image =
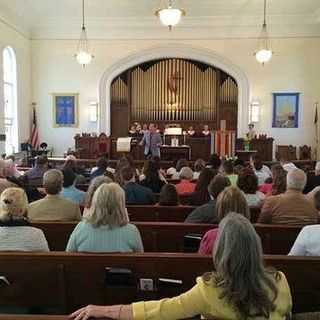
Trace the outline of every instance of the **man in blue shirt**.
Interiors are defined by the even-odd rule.
[[[71,168],[67,168],[63,170],[62,170],[64,178],[63,185],[63,189],[60,194],[61,197],[79,205],[79,206],[83,206],[84,205],[85,197],[86,193],[76,188],[74,184],[75,184],[76,176],[72,169]]]

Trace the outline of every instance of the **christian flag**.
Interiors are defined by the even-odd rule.
[[[37,125],[36,112],[35,108],[33,108],[32,128],[31,133],[30,142],[32,146],[33,149],[36,150],[39,148],[39,137]]]

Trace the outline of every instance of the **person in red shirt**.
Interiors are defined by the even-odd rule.
[[[180,172],[180,179],[181,179],[180,183],[176,184],[176,188],[178,195],[189,194],[194,193],[196,184],[192,182],[191,182],[193,178],[193,172],[191,168],[187,167],[183,167]]]

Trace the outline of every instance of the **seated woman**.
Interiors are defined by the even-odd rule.
[[[106,184],[110,183],[113,181],[108,177],[104,176],[100,176],[95,178],[91,181],[91,182],[87,191],[85,200],[84,207],[83,216],[87,216],[89,214],[92,202],[93,197],[95,192],[101,185],[105,183]]]
[[[231,186],[224,189],[218,196],[215,209],[218,221],[220,221],[231,212],[237,212],[245,217],[250,221],[250,211],[245,197],[243,193],[236,187]],[[201,241],[198,253],[203,254],[211,254],[215,244],[218,234],[219,229],[217,228],[208,231],[203,237]]]
[[[154,160],[147,160],[144,165],[143,174],[140,178],[140,184],[145,187],[151,189],[153,193],[159,193],[162,187],[165,183],[160,177],[160,175],[157,164]]]
[[[247,200],[249,206],[256,207],[261,207],[265,198],[265,196],[262,192],[258,191],[258,179],[256,175],[254,174],[253,170],[248,168],[244,168],[244,169],[240,171],[238,176],[237,185],[244,193]]]
[[[184,167],[181,169],[180,176],[181,181],[177,184],[176,183],[176,188],[178,195],[189,194],[193,193],[195,189],[195,183],[191,182],[193,178],[193,171],[188,167]]]
[[[130,305],[102,306],[96,306],[92,305],[79,309],[70,316],[71,319],[83,320],[94,318],[105,318],[125,320],[137,319],[162,320],[168,319],[172,320],[190,318],[199,315],[206,319],[227,319],[231,320],[242,319],[255,319],[284,320],[290,318],[292,307],[292,300],[289,286],[285,276],[282,272],[266,268],[263,262],[263,253],[260,239],[254,228],[247,219],[237,213],[232,213],[222,220],[219,226],[219,238],[213,253],[213,271],[198,278],[194,287],[179,296],[156,301],[134,303]]]
[[[176,190],[175,186],[172,184],[166,184],[161,188],[158,205],[163,206],[177,206],[180,204],[179,197]]]
[[[212,179],[216,176],[217,172],[209,168],[204,168],[206,169],[203,169],[200,175],[195,187],[195,191],[190,195],[189,204],[194,206],[198,206],[202,205],[206,203],[210,200],[210,196],[208,191],[208,187]]]
[[[125,204],[125,194],[121,187],[115,183],[103,184],[98,188],[94,194],[91,207],[88,215],[76,226],[69,239],[67,246],[66,251],[71,252],[143,252],[143,246],[140,234],[138,230],[134,225],[130,224]]]
[[[198,180],[199,177],[203,169],[205,168],[206,164],[204,160],[202,159],[197,159],[194,164],[194,169],[193,180]]]
[[[40,251],[44,252],[49,251],[48,244],[42,230],[32,227],[28,221],[27,216],[27,210],[28,202],[27,197],[23,189],[17,188],[9,188],[2,192],[0,199],[0,251]]]
[[[300,232],[291,249],[288,255],[297,256],[320,256],[320,223],[315,225],[305,226]],[[320,209],[320,192],[319,190],[314,193],[314,197],[313,199],[315,207],[319,213]]]

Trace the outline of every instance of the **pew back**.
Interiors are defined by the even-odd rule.
[[[209,230],[217,227],[217,225],[201,224],[193,224],[169,222],[133,222],[140,231],[144,246],[145,252],[182,252],[186,250],[184,237],[190,234],[197,234],[200,238]],[[256,223],[255,228],[261,239],[263,249],[265,254],[288,254],[294,242],[302,227],[302,226],[266,225]],[[49,244],[49,248],[53,251],[64,251],[71,233],[75,227],[77,223],[69,222],[36,222],[32,226],[42,229]],[[190,246],[187,251],[197,252],[200,241],[195,239],[194,243]]]
[[[14,278],[14,273],[19,273],[29,277],[32,266],[37,266],[39,270],[46,270],[48,266],[57,266],[62,265],[66,288],[66,300],[67,313],[88,304],[100,304],[127,303],[140,300],[156,299],[173,296],[190,289],[195,283],[195,278],[212,269],[212,258],[195,254],[164,254],[160,253],[138,254],[78,254],[56,253],[0,253],[1,267],[1,274],[7,277],[9,281]],[[285,273],[292,291],[295,312],[315,311],[319,308],[320,300],[320,259],[282,256],[265,256],[265,263]],[[131,270],[134,280],[131,284],[109,285],[106,281],[106,272],[112,268],[123,268]],[[153,291],[142,291],[139,285],[141,279],[153,279]],[[39,298],[39,289],[31,286],[28,295],[36,303]],[[44,286],[49,279],[38,278],[37,274],[33,274],[33,281],[40,286]],[[48,285],[47,294],[52,300],[57,299],[57,292]],[[160,278],[179,280],[180,284],[163,283]],[[10,268],[13,270],[10,275],[6,274]],[[0,306],[3,306],[3,301],[0,295]]]

